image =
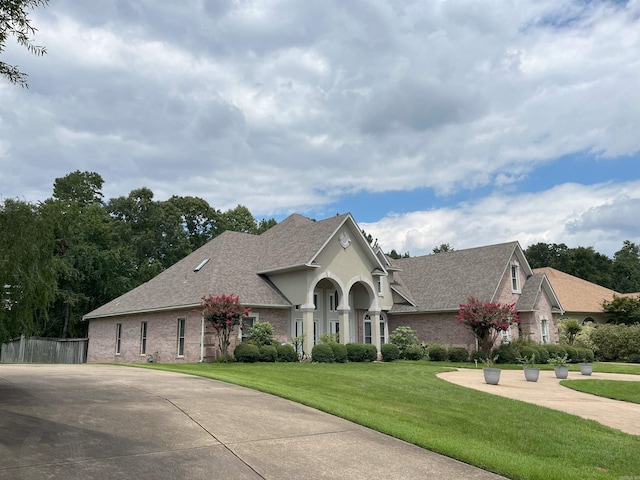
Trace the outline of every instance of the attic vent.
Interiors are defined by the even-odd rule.
[[[194,268],[194,272],[198,272],[199,271],[206,265],[209,260],[209,258],[207,258],[202,261]]]

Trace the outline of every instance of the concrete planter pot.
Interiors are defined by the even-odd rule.
[[[561,379],[565,379],[568,377],[569,367],[565,365],[555,365],[554,367],[554,371],[557,378]]]
[[[485,381],[488,384],[493,385],[497,385],[499,382],[501,370],[496,368],[483,368],[483,372]]]
[[[525,379],[530,382],[536,382],[538,381],[540,369],[536,368],[524,367],[524,371]]]
[[[583,375],[588,376],[592,374],[593,366],[591,363],[580,363],[579,365],[580,369],[580,373]]]

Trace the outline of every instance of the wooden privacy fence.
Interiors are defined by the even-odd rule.
[[[2,344],[0,356],[0,361],[6,363],[85,363],[88,343],[88,338],[74,339],[66,339],[35,337],[27,338],[23,336],[18,340],[14,340],[6,344]]]

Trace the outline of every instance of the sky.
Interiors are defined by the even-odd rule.
[[[295,212],[318,220],[348,211],[385,251],[423,255],[445,242],[456,250],[517,240],[524,247],[540,242],[589,247],[612,258],[626,240],[640,242],[640,0],[618,1],[513,0],[475,1],[311,0],[307,1],[197,0],[50,0],[49,5],[30,12],[35,44],[45,46],[48,54],[38,58],[9,38],[0,59],[28,73],[28,90],[0,78],[0,199],[17,198],[35,203],[50,197],[54,180],[76,170],[98,172],[104,179],[104,199],[125,196],[132,190],[148,186],[158,201],[176,195],[202,197],[220,211],[244,204],[256,218],[282,219]]]

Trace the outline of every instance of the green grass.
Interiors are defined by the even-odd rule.
[[[427,362],[395,362],[391,363],[303,364],[228,364],[144,365],[150,367],[209,377],[270,393],[325,411],[426,448],[514,479],[596,479],[640,475],[640,438],[569,414],[457,386],[437,378],[436,374],[448,369]]]
[[[563,380],[559,383],[566,387],[582,392],[617,400],[625,401],[640,404],[640,382],[611,380],[603,380],[589,379],[587,380]]]

